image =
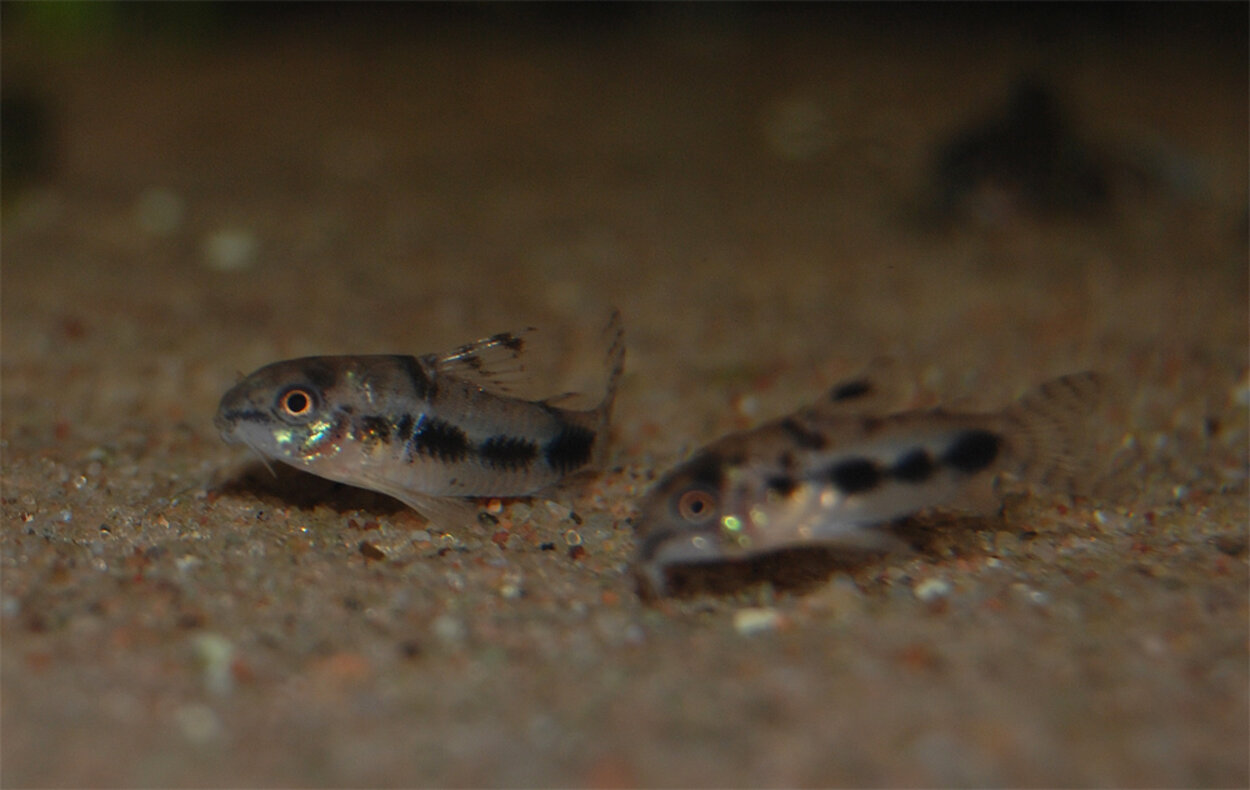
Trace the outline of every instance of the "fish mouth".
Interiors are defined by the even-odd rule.
[[[722,559],[724,554],[718,543],[718,535],[716,529],[693,529],[677,527],[670,527],[657,529],[644,535],[639,544],[636,554],[637,562],[644,564],[652,563],[673,564],[695,563]]]
[[[235,424],[226,417],[223,411],[219,411],[215,416],[213,421],[214,425],[223,441],[229,444],[236,444],[240,442],[235,435]]]
[[[223,442],[229,445],[242,445],[247,447],[276,478],[276,474],[270,462],[270,458],[254,441],[249,439],[244,431],[240,430],[241,425],[237,420],[233,420],[228,413],[219,413],[214,420],[214,424],[218,428]]]
[[[666,527],[647,533],[640,541],[633,566],[634,575],[640,586],[639,593],[647,598],[659,598],[669,594],[668,571],[671,567],[723,561],[727,558],[718,542],[715,530]]]

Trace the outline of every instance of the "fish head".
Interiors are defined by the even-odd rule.
[[[730,446],[711,445],[665,476],[644,498],[636,528],[638,542],[635,569],[647,593],[665,595],[668,567],[741,560],[779,549],[811,542],[815,536],[828,537],[828,513],[844,504],[828,484],[788,476],[757,454],[737,452]]]
[[[330,358],[309,357],[270,364],[245,377],[222,397],[214,422],[226,442],[245,444],[267,460],[277,460],[297,466],[314,466],[336,455],[348,425],[348,415],[336,405],[335,390],[341,377],[341,367]]]
[[[642,582],[655,592],[663,595],[665,570],[669,566],[723,561],[743,556],[749,552],[752,539],[748,504],[756,497],[754,475],[738,460],[727,457],[709,447],[670,472],[649,492],[640,505],[641,513],[635,527],[638,540],[636,566]]]

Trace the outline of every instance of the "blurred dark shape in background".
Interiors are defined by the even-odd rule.
[[[46,100],[31,86],[18,84],[12,87],[6,84],[0,95],[0,179],[6,189],[41,181],[51,175],[55,165],[52,112]]]
[[[1054,91],[1044,82],[1032,76],[1017,80],[1002,110],[963,129],[937,147],[931,167],[931,186],[937,222],[970,221],[983,226],[999,225],[1017,214],[1030,214],[1042,218],[1061,216],[1095,218],[1104,214],[1110,201],[1109,166],[1074,127]]]

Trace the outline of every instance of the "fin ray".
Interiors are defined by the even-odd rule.
[[[476,500],[468,498],[434,496],[407,489],[390,482],[379,479],[365,478],[361,482],[367,487],[397,499],[415,510],[433,526],[449,531],[470,528],[477,524],[477,507]]]
[[[524,377],[526,371],[522,358],[524,353],[528,334],[535,331],[532,326],[518,331],[498,333],[463,345],[442,354],[432,355],[431,362],[437,372],[470,381],[479,386],[507,395]]]
[[[607,342],[605,357],[607,373],[604,396],[600,402],[591,412],[596,418],[596,438],[592,461],[593,467],[602,467],[607,457],[608,439],[615,400],[624,371],[626,350],[623,320],[620,310],[614,307],[604,330],[604,336]]]
[[[1014,445],[1013,450],[1018,466],[1015,472],[1024,479],[1053,489],[1075,491],[1083,490],[1090,481],[1085,478],[1090,474],[1095,443],[1090,440],[1097,413],[1107,393],[1108,383],[1107,378],[1091,370],[1067,375],[1047,381],[1023,396],[1006,410],[1005,417],[1010,426]]]

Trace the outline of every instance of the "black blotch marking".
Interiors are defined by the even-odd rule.
[[[361,417],[358,422],[359,430],[362,439],[366,441],[379,441],[389,444],[391,440],[391,428],[389,420],[380,415],[367,415]]]
[[[839,402],[856,399],[871,393],[872,389],[871,382],[865,379],[861,379],[843,383],[833,388],[830,393],[830,399],[835,402]]]
[[[434,381],[417,358],[409,355],[397,355],[393,358],[408,377],[413,388],[414,394],[420,399],[431,400],[437,393],[437,387]]]
[[[959,434],[941,457],[942,463],[962,472],[971,473],[980,471],[991,465],[998,456],[1001,448],[1002,440],[998,435],[984,430],[970,430]]]
[[[419,425],[409,444],[409,455],[426,455],[443,462],[451,463],[461,461],[469,454],[469,442],[464,431],[449,423],[436,419],[423,419]]]
[[[723,485],[725,461],[712,452],[704,451],[692,458],[682,469],[689,480],[714,490],[718,489]]]
[[[457,360],[475,371],[481,371],[484,366],[484,364],[480,357],[472,353],[470,353],[461,355]]]
[[[899,480],[909,483],[921,483],[929,479],[937,470],[937,465],[927,451],[923,449],[916,449],[906,454],[895,463],[891,470],[892,476]]]
[[[516,353],[520,353],[524,347],[524,340],[509,332],[493,335],[490,340],[503,346]]]
[[[797,489],[798,485],[797,481],[792,477],[785,475],[781,475],[768,478],[766,485],[768,489],[784,497],[788,497]]]
[[[411,414],[404,413],[396,426],[394,435],[396,440],[403,442],[407,442],[411,437],[415,422]]]
[[[882,472],[875,462],[862,458],[853,458],[835,464],[829,471],[829,478],[836,487],[845,494],[855,494],[873,489],[881,482]]]
[[[305,365],[302,372],[308,382],[316,388],[324,391],[333,387],[337,381],[337,374],[333,366],[317,361],[312,361]]]
[[[562,474],[583,466],[591,460],[591,454],[595,439],[594,432],[584,427],[573,425],[566,425],[557,436],[548,442],[544,448],[544,456],[549,467]]]
[[[486,440],[478,447],[478,453],[484,463],[489,466],[507,470],[515,470],[522,469],[529,465],[538,455],[538,446],[534,443],[522,438],[499,435]]]
[[[801,424],[793,418],[785,418],[780,424],[781,429],[799,446],[805,449],[816,450],[824,449],[828,443],[827,438],[821,434]]]

